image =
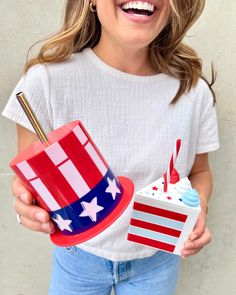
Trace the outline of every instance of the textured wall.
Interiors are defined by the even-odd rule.
[[[235,192],[236,188],[234,176],[236,166],[234,152],[236,145],[236,103],[234,98],[235,94],[236,64],[236,23],[234,19],[236,12],[236,3],[232,0],[208,0],[203,15],[188,35],[187,42],[195,47],[204,60],[204,72],[209,76],[210,62],[214,61],[218,74],[218,78],[215,88],[218,98],[218,116],[221,146],[220,150],[211,155],[211,160],[214,177],[214,191],[210,205],[208,223],[213,235],[213,243],[196,256],[183,261],[181,275],[177,295],[198,295],[219,295],[224,294],[231,295],[236,294],[236,283],[235,279],[236,269],[236,237],[235,233],[236,221],[234,213],[236,206]],[[15,153],[15,130],[13,124],[0,117],[0,230],[0,291],[1,295],[25,294],[38,295],[46,294],[48,279],[50,271],[50,257],[51,245],[46,236],[28,231],[21,227],[16,225],[15,214],[11,208],[10,183],[12,175],[7,165],[10,159]],[[62,9],[64,1],[56,0],[52,1],[12,0],[0,0],[0,7],[1,14],[0,27],[0,111],[2,109],[21,74],[21,70],[24,63],[27,50],[33,43],[39,39],[55,32],[62,20]]]

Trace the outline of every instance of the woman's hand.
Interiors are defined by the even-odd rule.
[[[34,204],[34,200],[31,194],[25,187],[19,178],[14,178],[12,185],[12,192],[16,199],[14,205],[15,210],[19,215],[20,223],[26,227],[34,231],[37,231],[49,234],[55,232],[55,227],[53,223],[50,219],[49,214],[45,210]]]
[[[206,245],[211,242],[211,234],[209,230],[206,225],[206,214],[205,210],[202,210],[200,214],[197,222],[193,231],[190,235],[189,240],[186,241],[182,250],[181,254],[182,258],[185,258],[191,255],[193,255],[197,253]]]
[[[198,219],[194,229],[190,235],[188,240],[185,242],[184,247],[181,252],[182,259],[197,253],[206,245],[211,242],[211,235],[209,230],[206,225],[207,208],[207,204],[210,198],[211,193],[212,189],[212,180],[211,173],[208,161],[208,153],[204,153],[202,154],[198,154],[195,156],[195,160],[189,175],[189,179],[191,183],[193,188],[194,188],[198,191],[201,204],[201,211]]]

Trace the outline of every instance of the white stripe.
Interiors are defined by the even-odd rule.
[[[40,196],[50,209],[52,211],[54,211],[60,209],[62,208],[59,205],[48,190],[47,188],[39,178],[36,179],[29,182],[31,183],[31,184]]]
[[[77,125],[73,130],[74,133],[79,140],[82,145],[84,145],[88,139],[84,132],[83,131],[80,126]]]
[[[100,171],[103,176],[106,174],[108,169],[107,168],[102,160],[99,156],[94,148],[90,142],[85,146],[86,151],[87,151],[94,162]]]
[[[55,143],[45,149],[45,151],[54,164],[57,165],[59,164],[68,158],[68,157],[58,142],[55,142]]]
[[[178,238],[170,236],[170,235],[159,233],[148,229],[144,229],[139,227],[130,225],[129,228],[128,232],[135,235],[151,239],[162,242],[167,243],[172,245],[176,245]]]
[[[90,191],[90,189],[79,172],[74,165],[71,160],[69,160],[67,161],[58,167],[61,172],[78,196],[80,198],[86,194]]]
[[[183,228],[185,223],[178,221],[168,218],[164,217],[155,215],[149,213],[137,211],[133,209],[132,218],[150,223],[159,225],[174,229],[181,231]]]
[[[22,173],[28,180],[33,178],[37,177],[37,176],[31,167],[28,163],[27,161],[23,161],[23,162],[17,164],[17,166]]]

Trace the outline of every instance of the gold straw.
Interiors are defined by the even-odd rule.
[[[37,135],[42,143],[46,143],[49,145],[47,137],[38,120],[30,105],[25,96],[23,92],[20,92],[16,94],[16,96],[23,109],[29,120]]]

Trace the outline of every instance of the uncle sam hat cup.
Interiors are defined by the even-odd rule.
[[[17,156],[11,161],[10,166],[34,197],[39,206],[48,211],[57,228],[56,232],[50,236],[53,243],[60,246],[70,246],[78,244],[87,240],[95,236],[101,232],[114,222],[122,213],[128,205],[132,198],[134,190],[134,186],[131,180],[125,177],[116,177],[80,121],[74,121],[51,132],[47,136],[48,140],[47,144],[37,141]]]

